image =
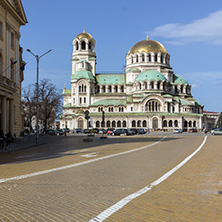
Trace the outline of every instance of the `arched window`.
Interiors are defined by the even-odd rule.
[[[155,62],[157,62],[157,58],[158,58],[157,54],[155,54],[154,59]]]
[[[138,120],[137,123],[137,127],[141,127],[141,120]]]
[[[117,94],[118,91],[118,86],[116,85],[114,89]]]
[[[175,86],[175,92],[177,95],[178,92],[178,88],[176,84]]]
[[[181,84],[180,92],[183,93],[184,86],[182,85]]]
[[[76,50],[79,50],[79,44],[80,43],[76,42]]]
[[[92,46],[92,45],[90,41],[88,47],[91,52]]]
[[[142,84],[140,82],[139,84],[139,88],[141,91],[142,87]]]
[[[126,121],[123,121],[123,127],[126,127]]]
[[[189,121],[189,127],[192,127],[192,121]]]
[[[188,125],[188,123],[185,119],[184,126],[185,127],[189,126]]]
[[[163,123],[163,127],[167,127],[167,120],[164,120]]]
[[[193,127],[196,127],[196,121],[193,122]]]
[[[116,122],[114,121],[112,121],[112,127],[116,127]]]
[[[147,82],[144,82],[144,89],[147,89]]]
[[[147,127],[147,121],[145,119],[143,122],[143,127]]]
[[[148,61],[151,62],[151,54],[149,54],[148,57]]]
[[[175,120],[174,122],[174,126],[177,127],[178,127],[178,120]]]
[[[136,127],[136,121],[134,119],[132,122],[132,127]]]
[[[108,88],[110,94],[112,92],[112,88],[111,84]]]
[[[122,84],[121,88],[121,92],[124,92],[124,86]]]
[[[109,127],[110,127],[110,121],[107,121],[106,126]]]
[[[96,121],[96,127],[100,127],[100,121]]]
[[[154,82],[152,80],[150,83],[150,89],[154,89]]]
[[[161,82],[158,82],[157,85],[157,89],[160,89],[160,86]]]
[[[86,45],[85,41],[82,41],[81,46],[82,50],[85,50],[86,49]]]
[[[143,53],[142,56],[142,62],[145,62],[145,57]]]
[[[117,127],[121,127],[121,121],[118,121],[117,123]]]
[[[161,54],[160,60],[161,58],[161,63],[163,63],[163,55]]]
[[[172,127],[173,125],[173,121],[171,119],[169,122],[169,127]]]
[[[161,108],[161,105],[159,101],[154,99],[147,101],[145,105],[145,111],[148,112],[160,112]]]
[[[86,84],[84,87],[84,92],[86,92]]]
[[[119,107],[119,112],[123,112],[124,108],[123,107]]]
[[[136,55],[136,63],[138,63],[138,55]]]
[[[105,94],[106,90],[106,88],[105,84],[102,88],[102,90]]]
[[[131,63],[133,63],[133,55],[131,58]]]
[[[96,92],[99,93],[100,91],[100,86],[98,84],[96,87]]]

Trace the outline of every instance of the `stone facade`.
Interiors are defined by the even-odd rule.
[[[160,43],[156,41],[147,39],[137,43],[131,48],[126,56],[126,65],[124,73],[96,73],[96,64],[95,41],[89,33],[82,32],[73,41],[72,65],[71,90],[64,87],[63,94],[63,114],[60,120],[60,127],[79,128],[87,128],[87,124],[91,127],[104,128],[112,128],[129,127],[146,128],[152,130],[158,129],[171,131],[176,128],[187,130],[192,127],[202,131],[203,105],[193,98],[190,85],[184,78],[174,73],[170,65],[170,56],[164,46]],[[84,114],[88,109],[90,118],[88,124]],[[105,111],[105,122],[102,121],[102,112]]]
[[[20,36],[20,29],[21,25],[25,25],[27,21],[23,8],[22,4],[20,0],[2,0],[0,3],[0,126],[4,133],[10,132],[14,135],[19,136],[21,131],[23,131],[23,126],[24,126],[22,117],[23,113],[21,109],[21,83],[23,80],[23,68],[25,64],[22,60],[22,49],[19,44]]]

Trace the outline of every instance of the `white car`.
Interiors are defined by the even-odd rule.
[[[174,129],[173,133],[176,134],[182,133],[182,129]]]

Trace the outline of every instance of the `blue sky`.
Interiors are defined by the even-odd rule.
[[[171,56],[171,66],[175,74],[183,76],[192,86],[192,96],[204,105],[204,109],[210,111],[222,111],[222,38],[222,0],[189,0],[185,1],[173,0],[161,0],[155,1],[141,0],[137,1],[133,0],[93,0],[78,1],[70,0],[22,0],[23,6],[28,20],[28,24],[21,28],[21,45],[24,49],[23,54],[23,60],[27,63],[25,73],[25,79],[23,83],[23,87],[36,82],[36,59],[25,49],[30,49],[35,54],[40,55],[51,49],[53,51],[40,59],[40,80],[44,78],[49,78],[59,89],[63,89],[65,82],[68,89],[70,86],[71,68],[72,41],[85,27],[86,32],[90,33],[96,41],[97,67],[97,71],[123,71],[125,63],[125,56],[133,45],[146,38],[146,32],[149,32],[149,38],[158,41],[163,44],[168,52]]]

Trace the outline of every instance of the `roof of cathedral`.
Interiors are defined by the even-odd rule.
[[[167,80],[162,73],[159,72],[155,70],[147,70],[143,72],[142,72],[136,77],[135,82],[140,81],[148,80],[149,81],[160,81],[158,80],[163,81],[167,81]]]
[[[95,79],[91,72],[87,70],[81,70],[77,71],[73,76],[72,74],[71,80],[78,79],[83,79],[81,78],[88,79],[95,80]]]
[[[139,52],[138,53],[144,52],[148,53],[149,52],[154,52],[152,53],[158,52],[163,53],[167,53],[167,51],[164,46],[160,43],[156,41],[147,39],[145,40],[143,40],[137,43],[129,50],[128,54]]]
[[[92,36],[93,35],[89,35],[91,34],[85,32],[85,30],[83,30],[83,33],[78,34],[76,37],[76,39],[80,40],[80,39],[84,38],[88,40],[92,40],[94,43],[95,41]]]
[[[123,105],[121,106],[126,106],[126,100],[124,99],[103,99],[105,100],[101,100],[94,102],[96,103],[91,104],[91,106],[96,106],[100,105],[105,106],[118,106]]]
[[[184,78],[180,76],[175,74],[174,77],[174,83],[176,84],[183,85],[181,84],[189,85],[189,84]]]
[[[125,84],[125,75],[123,74],[97,74],[96,77],[97,83],[101,85],[121,85]]]

